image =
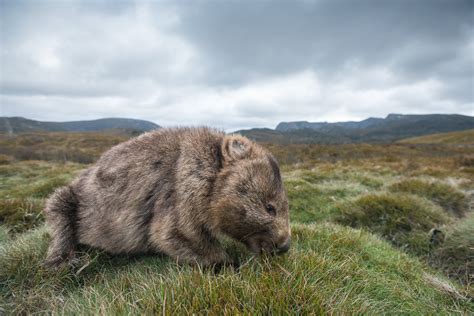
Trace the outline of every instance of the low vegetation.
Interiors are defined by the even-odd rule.
[[[298,145],[281,146],[269,144],[269,148],[282,163],[283,177],[289,195],[294,246],[286,256],[253,258],[240,246],[228,241],[228,249],[243,262],[241,268],[225,267],[219,272],[186,266],[178,266],[168,258],[153,256],[114,256],[92,249],[82,248],[79,268],[48,271],[41,266],[49,239],[41,212],[45,197],[89,165],[37,154],[43,150],[41,146],[31,149],[36,160],[24,160],[15,154],[14,145],[8,145],[0,159],[0,291],[0,313],[61,313],[84,314],[107,313],[171,313],[182,314],[201,313],[286,314],[291,313],[446,314],[450,313],[471,314],[474,310],[473,295],[474,219],[472,211],[474,184],[472,166],[461,164],[461,160],[474,154],[474,149],[467,146],[398,144],[388,145]],[[57,138],[57,153],[70,150],[90,152],[95,157],[118,140],[114,135],[111,140],[99,139],[95,145],[93,137],[75,147],[72,141],[84,136],[55,133],[46,136],[45,147],[50,146],[48,137]],[[439,229],[445,238],[435,245],[430,239],[431,229]]]
[[[0,133],[0,154],[2,154],[3,160],[0,156],[0,164],[9,156],[17,160],[39,160],[65,162],[91,163],[97,159],[104,150],[129,138],[129,136],[125,135],[110,133],[95,133],[91,132],[75,133],[53,132],[49,133],[45,132],[37,132],[12,135]]]
[[[467,200],[465,194],[456,189],[452,186],[441,182],[433,181],[429,182],[416,179],[407,179],[391,185],[389,189],[396,192],[403,192],[418,195],[426,198],[438,204],[443,207],[443,209],[452,214],[459,217],[463,216],[467,209]]]
[[[450,223],[450,219],[444,213],[442,209],[425,200],[413,196],[387,193],[381,194],[370,194],[362,196],[355,200],[345,204],[339,209],[340,213],[336,218],[337,222],[348,226],[364,228],[383,237],[396,246],[408,251],[419,255],[428,253],[430,249],[429,237],[428,233],[433,228],[440,228],[445,225]]]
[[[151,257],[130,258],[117,256],[113,257],[106,254],[88,250],[83,256],[84,267],[73,274],[66,269],[54,272],[44,270],[41,265],[48,239],[44,229],[35,230],[2,247],[0,257],[2,286],[0,292],[7,301],[5,307],[14,313],[35,313],[47,311],[70,314],[88,314],[105,313],[118,314],[139,313],[168,313],[187,314],[195,312],[215,314],[228,313],[256,314],[263,313],[285,314],[290,313],[358,313],[427,314],[455,312],[467,313],[472,306],[464,298],[431,286],[423,276],[427,273],[440,282],[455,289],[454,285],[412,258],[399,252],[369,233],[340,226],[327,224],[293,224],[294,248],[288,256],[256,259],[243,255],[244,263],[240,269],[226,268],[216,275],[213,271],[186,266],[181,268],[167,258]]]
[[[401,143],[424,144],[441,144],[464,145],[474,145],[474,129],[470,129],[468,130],[460,131],[445,133],[441,133],[428,135],[417,137],[405,139],[399,142]]]
[[[444,243],[435,250],[430,259],[434,265],[440,268],[449,276],[456,279],[465,284],[470,285],[474,284],[474,214],[469,214],[469,217],[458,225],[454,226],[451,231],[448,231],[448,234]]]

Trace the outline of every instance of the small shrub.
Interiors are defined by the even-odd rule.
[[[464,194],[450,185],[439,182],[428,182],[416,179],[409,179],[401,181],[390,186],[389,190],[393,192],[404,192],[421,196],[426,198],[438,204],[450,214],[455,215],[459,217],[463,216],[467,208],[467,200]]]
[[[438,227],[449,222],[449,219],[440,208],[425,200],[413,196],[398,194],[384,193],[386,194],[371,194],[360,197],[355,201],[342,204],[338,209],[339,213],[336,217],[336,222],[353,227],[364,228],[383,237],[393,244],[410,252],[417,254],[426,254],[429,250],[429,244],[427,236],[430,229],[434,227]]]

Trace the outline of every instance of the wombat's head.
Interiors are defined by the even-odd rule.
[[[214,198],[214,224],[221,232],[243,242],[253,253],[270,252],[282,253],[289,250],[291,233],[289,223],[289,215],[288,200],[283,185],[278,164],[275,158],[268,152],[261,147],[246,138],[235,135],[225,137],[222,146],[222,154],[223,168],[216,183],[216,194]]]

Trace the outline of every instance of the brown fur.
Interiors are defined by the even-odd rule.
[[[181,262],[192,262],[207,265],[219,264],[227,261],[227,257],[218,240],[219,235],[224,234],[244,243],[254,252],[281,250],[288,251],[290,236],[288,213],[288,201],[283,187],[278,165],[274,157],[260,146],[239,135],[226,135],[208,128],[179,128],[153,131],[113,147],[101,157],[97,163],[80,174],[70,185],[57,189],[47,202],[45,211],[52,238],[47,257],[47,264],[56,265],[73,258],[78,243],[102,249],[112,253],[138,253],[149,252],[164,253]]]

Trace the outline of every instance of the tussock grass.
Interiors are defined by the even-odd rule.
[[[0,200],[0,224],[5,225],[10,233],[19,233],[35,227],[39,225],[44,221],[42,213],[43,206],[43,201],[39,199],[6,199],[4,200]]]
[[[294,246],[288,255],[276,257],[250,258],[243,255],[244,262],[240,269],[225,268],[219,273],[188,266],[178,266],[168,258],[152,257],[124,258],[86,250],[82,259],[88,264],[79,273],[65,269],[49,273],[41,267],[41,261],[44,257],[48,239],[44,228],[26,234],[16,240],[4,244],[0,250],[0,292],[4,302],[2,307],[5,312],[19,313],[44,312],[81,314],[170,313],[176,314],[207,313],[211,314],[234,313],[254,314],[267,313],[283,314],[294,313],[311,314],[316,313],[427,314],[455,312],[468,313],[474,306],[469,301],[457,298],[436,288],[427,282],[422,275],[434,273],[419,262],[399,252],[383,241],[366,232],[330,224],[293,225]],[[457,287],[440,277],[453,288]]]
[[[430,248],[428,232],[433,228],[437,228],[451,222],[450,218],[444,213],[442,209],[426,200],[421,199],[414,196],[386,193],[380,194],[369,194],[358,198],[354,201],[350,203],[346,203],[340,206],[339,213],[336,217],[337,222],[351,227],[364,228],[383,237],[395,245],[410,252],[417,254],[427,254]]]
[[[388,189],[394,192],[404,192],[421,196],[426,198],[440,205],[449,213],[459,217],[463,216],[468,207],[466,195],[452,186],[441,182],[429,182],[416,179],[405,179],[405,180],[392,184]]]
[[[4,226],[2,230],[12,235],[23,232],[42,224],[44,220],[42,212],[45,198],[50,194],[58,187],[67,184],[78,171],[85,167],[84,165],[70,163],[62,164],[40,161],[23,161],[19,162],[13,162],[7,165],[0,165],[0,225]]]
[[[79,170],[83,169],[85,165],[70,163],[62,164],[39,161],[23,161],[8,165],[0,165],[0,199],[21,198],[45,198],[58,187],[68,183]]]
[[[463,221],[460,222],[449,231],[448,232],[445,242],[442,244],[435,250],[430,259],[434,265],[439,267],[446,272],[447,275],[460,281],[465,284],[470,285],[471,293],[470,292],[471,297],[474,297],[474,289],[472,286],[474,283],[474,214],[470,213],[468,217]]]
[[[285,187],[287,188],[291,211],[290,214],[290,221],[305,223],[324,220],[328,218],[331,214],[334,206],[331,203],[331,197],[323,192],[322,190],[315,186],[313,186],[302,180],[290,180],[285,182]]]

